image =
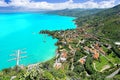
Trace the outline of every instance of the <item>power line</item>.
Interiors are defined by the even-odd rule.
[[[16,65],[19,66],[20,59],[26,58],[28,56],[22,56],[19,54],[23,54],[27,52],[22,52],[22,50],[17,50],[16,49],[15,54],[11,54],[10,56],[14,56],[16,57],[7,61],[11,61],[16,60]]]

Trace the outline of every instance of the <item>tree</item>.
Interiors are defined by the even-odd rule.
[[[95,72],[95,71],[92,66],[93,65],[91,65],[93,60],[90,54],[89,54],[86,59],[85,66],[85,68],[89,75],[90,74],[94,74]]]

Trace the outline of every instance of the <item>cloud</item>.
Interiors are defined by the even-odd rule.
[[[101,8],[105,8],[105,7],[108,7],[109,8],[109,7],[113,7],[115,5],[115,2],[116,0],[109,0],[109,2],[108,1],[103,1],[99,3],[99,5],[102,5]],[[99,6],[100,7],[100,6]]]
[[[7,2],[6,4],[4,0],[0,0],[0,6],[12,6],[21,8],[26,9],[36,9],[51,10],[57,10],[69,8],[69,9],[78,8],[109,8],[115,6],[115,1],[117,0],[103,0],[99,2],[95,2],[94,0],[89,0],[85,2],[79,3],[74,3],[74,1],[73,0],[69,0],[65,2],[59,3],[49,3],[45,1],[39,2],[35,2],[32,0],[10,0],[10,1],[7,5]]]
[[[4,7],[9,5],[3,0],[0,0],[0,7]]]

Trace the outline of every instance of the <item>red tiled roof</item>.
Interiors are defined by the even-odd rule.
[[[98,59],[99,57],[99,53],[95,52],[97,53],[94,53],[93,57],[94,59]]]
[[[85,62],[85,59],[82,58],[78,61],[82,64],[86,63]]]
[[[61,57],[66,58],[67,57],[67,53],[65,52],[64,51],[61,55]]]

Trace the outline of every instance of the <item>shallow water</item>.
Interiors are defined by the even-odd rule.
[[[55,44],[57,40],[56,39],[52,39],[52,37],[43,35],[42,34],[38,34],[40,30],[62,30],[74,28],[76,27],[72,20],[75,18],[71,17],[61,16],[56,15],[52,15],[37,13],[1,13],[0,16],[0,69],[2,69],[14,66],[16,65],[16,61],[7,62],[9,61],[7,60],[14,58],[14,56],[9,56],[14,53],[15,50],[21,49],[21,50],[25,48],[26,54],[21,54],[21,56],[27,55],[27,58],[21,59],[20,64],[27,65],[48,60],[55,56],[55,51],[57,47],[57,46],[53,45]],[[43,41],[45,40],[46,42]]]

